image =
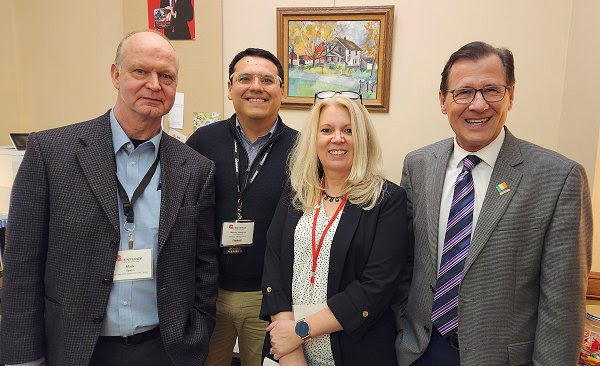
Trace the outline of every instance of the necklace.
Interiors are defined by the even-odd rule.
[[[329,200],[331,202],[339,202],[344,196],[345,195],[335,196],[329,196],[324,190],[323,193],[323,197],[325,200]]]

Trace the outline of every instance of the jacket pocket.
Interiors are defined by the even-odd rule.
[[[515,366],[528,365],[532,364],[532,358],[534,346],[534,341],[529,341],[527,342],[523,342],[511,344],[507,345],[508,349],[509,361],[511,366]]]

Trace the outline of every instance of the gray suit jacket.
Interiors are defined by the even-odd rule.
[[[119,222],[117,198],[116,168],[108,113],[94,120],[33,134],[29,138],[27,150],[13,187],[6,236],[3,306],[0,340],[1,359],[6,363],[21,363],[45,356],[49,365],[86,365],[89,361],[100,332],[111,288],[115,259],[119,245]],[[213,234],[214,200],[213,163],[185,145],[163,133],[160,145],[162,192],[158,238],[158,258],[156,272],[158,313],[162,339],[166,350],[176,365],[201,365],[208,352],[208,341],[214,325],[217,284],[216,245]]]
[[[554,152],[516,138],[506,129],[506,136],[491,177],[466,261],[459,297],[459,336],[461,365],[469,366],[482,365],[575,365],[582,338],[586,285],[591,262],[592,218],[590,196],[584,169],[578,164]],[[447,163],[453,149],[453,139],[447,139],[410,153],[405,159],[402,183],[408,194],[408,207],[414,233],[414,261],[413,280],[407,302],[395,309],[398,332],[396,343],[399,366],[409,365],[427,348],[432,328],[430,317],[436,280],[439,207]],[[495,186],[505,181],[511,191],[501,196]]]

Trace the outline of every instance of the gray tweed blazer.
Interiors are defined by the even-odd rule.
[[[116,171],[108,113],[93,120],[33,134],[29,137],[28,147],[13,187],[6,236],[3,306],[0,340],[1,359],[5,363],[19,363],[45,356],[49,365],[83,365],[88,364],[100,332],[111,288],[115,259],[119,245],[119,222],[117,198]],[[207,354],[209,337],[214,327],[217,280],[216,243],[213,235],[214,205],[214,164],[190,148],[164,133],[160,145],[162,192],[158,238],[158,259],[156,271],[159,321],[162,338],[166,350],[176,365],[202,365]]]
[[[466,263],[459,298],[459,335],[461,366],[522,365],[572,365],[576,363],[585,315],[585,292],[591,263],[592,217],[589,189],[584,169],[578,164],[554,152],[516,138],[506,128],[506,135],[489,183]],[[408,208],[414,234],[414,262],[413,279],[408,298],[396,308],[396,320],[398,331],[396,346],[399,366],[409,365],[427,348],[432,328],[430,317],[436,280],[439,207],[447,163],[453,148],[453,139],[447,139],[410,153],[405,159],[402,183],[408,194]],[[505,181],[511,191],[501,196],[495,186]]]

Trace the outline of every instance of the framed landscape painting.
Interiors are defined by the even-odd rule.
[[[284,96],[282,108],[307,109],[313,105],[315,93],[326,90],[341,91],[354,91],[360,93],[364,104],[369,110],[387,112],[389,108],[390,73],[393,20],[393,6],[371,6],[365,7],[277,8],[277,54],[284,68]]]

